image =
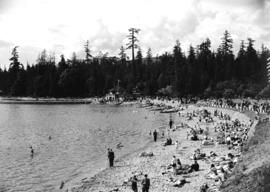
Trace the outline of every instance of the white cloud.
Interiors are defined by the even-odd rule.
[[[81,53],[86,40],[90,40],[90,45],[94,55],[100,51],[107,52],[116,56],[121,45],[125,45],[125,37],[130,27],[136,27],[141,29],[139,36],[141,46],[145,52],[149,46],[152,48],[154,54],[172,50],[175,40],[179,39],[185,51],[190,44],[197,45],[203,40],[208,37],[212,40],[213,47],[216,48],[220,43],[220,39],[225,29],[228,29],[234,39],[235,45],[237,51],[240,40],[249,37],[255,38],[258,48],[262,42],[270,46],[270,4],[269,0],[192,0],[188,1],[182,0],[139,0],[135,1],[129,0],[24,0],[17,1],[11,0],[0,0],[0,41],[9,43],[0,47],[0,64],[8,65],[10,55],[11,47],[18,44],[22,63],[35,61],[39,51],[45,48],[49,51],[54,51],[57,55],[64,53],[66,57],[70,57],[73,51]]]

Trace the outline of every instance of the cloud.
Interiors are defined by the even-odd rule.
[[[2,14],[9,11],[14,5],[16,2],[15,0],[1,0],[0,3],[0,14]]]
[[[111,32],[108,27],[102,20],[99,20],[98,23],[99,26],[97,32],[92,36],[88,38],[92,49],[95,53],[98,53],[100,51],[106,52],[110,52],[110,54],[118,54],[117,52],[124,43],[124,38],[125,40],[126,35],[125,33],[117,32]]]
[[[0,48],[9,48],[13,45],[12,44],[11,42],[7,42],[3,40],[0,40]]]
[[[234,40],[234,47],[236,52],[238,50],[240,41],[249,37],[255,39],[257,49],[263,42],[266,46],[270,46],[270,22],[270,0],[191,0],[187,1],[183,0],[138,0],[135,2],[131,0],[101,0],[97,1],[91,0],[22,0],[18,1],[12,0],[0,0],[0,63],[10,64],[8,60],[12,46],[16,45],[20,46],[20,53],[22,62],[29,61],[31,63],[35,61],[39,52],[44,49],[55,52],[57,57],[63,53],[67,58],[71,56],[72,52],[78,53],[78,57],[84,57],[84,43],[89,40],[91,50],[94,55],[100,51],[107,52],[111,55],[118,55],[120,46],[125,45],[127,41],[126,35],[130,26],[142,29],[138,35],[140,45],[145,53],[150,46],[154,54],[172,50],[176,40],[180,40],[183,50],[186,52],[190,44],[195,46],[200,43],[208,37],[211,39],[214,50],[220,44],[222,36],[225,30],[229,30]]]

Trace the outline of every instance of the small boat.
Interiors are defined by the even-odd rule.
[[[173,108],[171,109],[165,109],[159,112],[162,113],[176,113],[180,110],[178,109]]]
[[[151,111],[160,111],[164,110],[164,107],[154,107],[156,108],[152,108]]]

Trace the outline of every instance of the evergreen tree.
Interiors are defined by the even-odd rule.
[[[122,45],[120,48],[120,54],[119,52],[120,59],[123,65],[124,63],[125,65],[126,61],[127,56],[125,52],[125,49]]]
[[[260,71],[260,65],[259,65],[257,53],[255,49],[254,48],[254,40],[250,38],[247,38],[248,42],[246,54],[246,58],[247,74],[248,77],[252,77],[251,78],[253,82],[258,80],[257,72]]]
[[[84,45],[85,51],[85,61],[88,65],[90,62],[90,58],[92,58],[92,56],[90,52],[89,43],[89,42],[87,39],[85,46]]]
[[[138,38],[135,36],[139,33],[140,29],[132,28],[130,28],[129,31],[129,35],[127,36],[129,41],[127,45],[127,49],[131,49],[132,51],[132,64],[133,76],[136,77],[137,75],[137,73],[135,63],[135,49],[139,47],[137,43],[139,42]]]
[[[147,64],[150,65],[153,63],[152,51],[151,48],[148,48],[147,52],[146,61],[147,59]]]
[[[19,55],[17,50],[18,48],[18,46],[15,46],[12,50],[12,56],[9,60],[11,61],[10,65],[10,69],[9,70],[16,73],[19,72],[20,69],[24,67],[23,66],[19,61]]]
[[[235,63],[235,77],[240,80],[243,80],[245,76],[246,78],[247,73],[246,60],[246,49],[244,40],[242,40],[240,46],[240,47]]]

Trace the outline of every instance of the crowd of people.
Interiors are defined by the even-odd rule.
[[[229,153],[225,156],[220,156],[212,151],[208,154],[204,153],[199,149],[195,150],[193,154],[190,156],[191,164],[182,164],[180,158],[175,155],[173,156],[172,163],[168,165],[167,169],[175,176],[188,174],[200,171],[200,160],[209,163],[209,172],[205,175],[205,179],[210,181],[201,186],[200,191],[205,192],[211,187],[211,183],[214,183],[214,186],[219,186],[227,179],[229,174],[231,173],[241,154],[242,148],[247,140],[249,130],[254,122],[250,120],[249,122],[243,122],[240,120],[232,117],[221,109],[230,109],[242,112],[246,110],[252,111],[258,115],[262,113],[268,113],[270,109],[269,103],[265,101],[261,102],[256,101],[248,102],[248,100],[240,100],[236,101],[225,99],[197,101],[195,100],[184,100],[186,101],[169,99],[169,100],[156,98],[148,101],[146,106],[158,106],[157,110],[163,106],[168,106],[176,108],[187,108],[187,104],[191,103],[197,106],[197,108],[184,114],[180,113],[184,110],[180,110],[178,117],[184,117],[186,122],[192,121],[198,123],[193,126],[189,126],[188,123],[182,123],[178,128],[187,128],[187,135],[186,139],[196,142],[196,141],[201,142],[201,146],[220,145],[227,146],[228,150],[233,150],[235,154]],[[140,180],[143,192],[148,192],[150,188],[150,180],[146,173],[144,178]],[[176,155],[180,145],[180,141],[173,141],[169,134],[168,134],[163,145],[164,147],[175,144],[176,148]],[[164,138],[164,130],[157,131],[157,129],[150,133],[155,143],[160,138]],[[135,174],[130,180],[131,188],[134,192],[138,192],[138,179]],[[108,148],[108,156],[110,168],[113,166],[114,154],[112,150]],[[169,130],[174,131],[177,127],[172,119],[170,114],[168,126]],[[186,181],[180,180],[174,181],[174,186],[183,186]],[[201,124],[212,125],[212,129],[210,131],[208,126],[201,128]],[[203,107],[209,107],[216,110],[211,111]],[[145,157],[153,157],[153,152],[151,156],[146,153]],[[163,172],[164,175],[169,172]]]
[[[222,108],[236,110],[242,112],[247,110],[252,111],[258,115],[262,113],[268,113],[270,106],[268,102],[247,102],[248,100],[233,101],[231,100],[219,99],[221,100],[212,100],[198,101],[197,106],[217,108],[212,113],[206,109],[200,110],[196,110],[186,113],[186,120],[191,121],[198,120],[198,124],[193,127],[188,127],[187,135],[187,139],[194,141],[201,141],[203,145],[213,145],[217,144],[226,145],[230,151],[232,148],[236,154],[234,155],[230,153],[225,156],[219,156],[212,151],[208,154],[202,153],[198,148],[191,157],[194,162],[189,165],[182,165],[180,159],[173,155],[173,160],[168,168],[171,168],[174,175],[184,174],[188,174],[192,172],[199,171],[200,167],[198,160],[205,160],[211,163],[208,174],[204,178],[215,181],[215,185],[219,186],[223,182],[224,182],[237,162],[242,150],[244,144],[248,138],[248,132],[254,121],[242,122],[238,119],[232,120],[231,116],[218,109],[218,108]],[[183,107],[181,100],[153,99],[150,104],[159,106],[168,105],[172,107]],[[209,123],[207,124],[215,123],[214,130],[215,134],[209,137],[209,126],[203,129],[200,127],[200,123]],[[171,145],[173,142],[170,136],[168,136],[163,146]],[[206,184],[201,187],[201,192],[206,191],[210,187]],[[170,116],[169,125],[168,129],[172,129],[173,122]],[[154,141],[156,141],[157,137],[157,133],[155,129]],[[179,142],[175,141],[177,150],[179,147]],[[179,117],[182,115],[179,111]]]

